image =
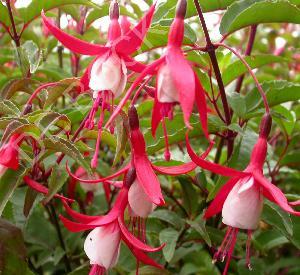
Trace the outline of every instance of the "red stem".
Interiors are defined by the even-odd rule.
[[[248,42],[247,47],[245,52],[245,56],[250,56],[252,51],[255,38],[257,29],[257,25],[252,25],[250,31],[250,33]],[[245,75],[243,75],[238,78],[236,86],[236,92],[240,92]]]

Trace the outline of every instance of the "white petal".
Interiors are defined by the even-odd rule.
[[[119,256],[120,244],[120,232],[118,226],[115,224],[111,224],[106,226],[96,228],[89,233],[85,241],[84,246],[84,250],[86,254],[90,260],[91,264],[97,264],[105,268],[106,270],[116,265]]]
[[[122,67],[121,65],[122,71],[121,79],[119,85],[119,86],[116,91],[114,95],[115,97],[116,98],[120,96],[124,90],[126,86],[127,80],[127,70],[125,62],[121,59],[121,63]]]
[[[156,206],[151,202],[141,186],[140,185],[136,179],[131,186],[129,190],[128,197],[129,204],[131,209],[133,213],[130,214],[133,216],[138,216],[144,218],[148,217],[148,215],[152,213]]]
[[[259,189],[259,187],[254,182],[252,177],[246,181],[242,180],[237,183],[233,188],[226,199],[223,206],[222,213],[223,223],[230,226],[237,228],[244,229],[252,229],[252,230],[257,228],[261,213],[263,204],[263,198]]]
[[[122,66],[120,58],[115,54],[111,54],[107,59],[103,61],[100,57],[93,65],[91,70],[91,74],[89,86],[95,91],[99,91],[110,90],[115,94],[119,87],[122,75]]]
[[[158,101],[162,103],[172,103],[179,102],[179,93],[176,87],[173,79],[168,65],[164,63],[160,68],[158,72],[157,82],[157,89],[158,93],[157,95],[158,97]]]

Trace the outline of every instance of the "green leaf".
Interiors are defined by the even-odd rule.
[[[81,166],[85,169],[91,174],[91,170],[89,165],[83,156],[73,143],[68,140],[55,136],[54,136],[50,138],[46,138],[44,141],[44,145],[46,149],[49,149],[54,151],[55,152],[61,152],[65,154],[73,159]]]
[[[205,220],[203,219],[203,215],[201,215],[200,218],[197,219],[193,221],[189,220],[188,220],[185,222],[191,226],[191,228],[192,228],[196,230],[207,244],[210,246],[211,246],[211,241],[209,236],[206,230],[205,225]]]
[[[232,93],[227,93],[227,96],[228,102],[230,106],[236,114],[237,116],[242,117],[245,115],[246,111],[246,102],[244,96],[239,93],[235,92],[230,92]]]
[[[28,60],[30,71],[30,73],[34,73],[37,69],[42,59],[42,53],[39,49],[37,45],[32,41],[27,41],[21,46],[23,50],[23,51],[26,55],[27,60]]]
[[[168,18],[174,18],[176,5],[177,5],[177,0],[165,0],[163,4],[162,4],[158,7],[153,20],[155,23],[160,21],[161,19]],[[234,0],[199,0],[200,4],[203,10],[203,12],[210,12],[212,11],[226,9],[228,6],[234,2]],[[187,13],[186,18],[189,18],[197,15],[197,13],[193,0],[187,0],[188,5],[187,6]]]
[[[155,211],[149,215],[149,218],[156,218],[168,223],[174,226],[175,228],[180,230],[184,225],[184,220],[175,213],[171,211],[162,209],[160,209]]]
[[[3,176],[0,177],[0,217],[9,199],[12,195],[14,191],[22,180],[25,172],[25,169],[21,167],[16,171],[11,169],[7,169]]]
[[[163,249],[163,254],[167,262],[170,262],[173,257],[175,250],[177,241],[179,236],[179,232],[172,228],[166,228],[159,233],[159,238],[161,243],[165,243],[166,244],[164,248]]]
[[[246,264],[246,260],[244,259],[243,259],[238,262],[238,274],[241,275],[253,275],[251,274],[255,273],[255,275],[264,275],[265,273],[265,267],[264,263],[261,259],[257,259],[252,257],[251,260],[251,269],[250,271]]]
[[[36,123],[41,130],[43,134],[46,134],[51,127],[54,126],[55,126],[61,129],[59,130],[64,130],[65,133],[68,133],[71,129],[71,123],[67,116],[58,113],[52,112],[42,113],[43,116],[40,120],[36,122]]]
[[[67,78],[57,82],[57,85],[47,88],[48,95],[46,100],[44,104],[44,108],[48,108],[58,100],[58,98],[65,94],[67,95],[69,92],[75,89],[79,86],[79,79],[77,78]]]
[[[56,164],[55,164],[52,169],[51,175],[50,175],[48,187],[49,189],[48,193],[45,199],[45,203],[48,203],[54,196],[62,187],[66,182],[69,176],[65,168],[66,167],[61,167]]]
[[[12,135],[17,134],[27,134],[37,139],[40,137],[41,133],[40,129],[35,125],[33,124],[25,124],[20,120],[14,120],[7,126],[4,133],[2,137],[2,142],[4,142],[8,140]]]
[[[44,1],[36,0],[32,0],[28,6],[24,8],[22,8],[16,9],[17,13],[16,11],[18,22],[22,21],[25,25],[41,15],[42,10],[46,11],[62,6],[66,5],[71,4],[85,5],[91,7],[98,8],[98,6],[91,1],[89,0],[59,0],[61,1],[51,0]],[[1,2],[0,5],[0,10],[1,16],[0,21],[4,23],[7,27],[11,25],[7,9],[6,8]]]
[[[23,237],[21,230],[3,219],[0,219],[0,245],[1,249],[0,258],[0,267],[1,275],[24,274],[28,274],[26,258],[27,255]]]
[[[274,22],[283,23],[291,23],[300,24],[300,9],[288,1],[284,0],[273,0],[269,1],[265,0],[241,0],[233,3],[228,9],[225,13],[222,19],[220,26],[220,31],[222,35],[226,34],[231,33],[245,27],[258,24],[265,23],[276,23]]]
[[[284,234],[287,238],[291,238],[293,234],[293,226],[292,221],[289,214],[273,203],[266,201],[264,207],[262,218],[264,221],[275,227]]]
[[[101,6],[96,9],[92,10],[88,15],[86,21],[87,26],[91,25],[94,21],[100,18],[107,16],[109,13],[109,3],[103,3]],[[136,18],[136,16],[135,14],[128,11],[125,7],[121,5],[120,8],[120,14],[134,18]]]
[[[24,92],[30,94],[32,94],[34,91],[36,86],[40,84],[39,81],[27,78],[23,78],[21,79],[15,79],[8,82],[7,85],[4,86],[0,93],[0,98],[3,99],[9,99],[14,96],[16,92]]]
[[[292,101],[296,101],[300,99],[300,84],[288,82],[288,81],[281,80],[279,81],[271,81],[263,83],[262,87],[266,94],[268,102],[271,107],[287,102]],[[247,113],[250,113],[263,106],[262,100],[260,94],[256,88],[249,93],[245,97],[247,108]]]
[[[198,207],[198,201],[199,195],[194,188],[190,178],[185,176],[181,176],[177,178],[181,186],[182,192],[182,197],[185,209],[187,209],[188,213],[193,214],[197,211]]]
[[[183,119],[182,114],[178,112],[174,117],[172,121],[167,120],[166,124],[168,135],[170,145],[178,143],[185,140],[186,128]],[[164,148],[165,148],[165,142],[163,130],[160,124],[157,130],[156,138],[154,139],[150,130],[145,133],[145,139],[147,146],[147,151],[150,155]],[[199,122],[199,116],[193,113],[190,120],[190,123],[193,128],[189,133],[189,138],[198,137],[202,135],[202,130],[201,125]],[[225,127],[225,125],[218,117],[214,116],[208,116],[209,129],[209,133],[213,133],[217,132],[220,128]]]
[[[246,61],[252,69],[259,68],[269,64],[278,63],[282,63],[287,62],[289,61],[285,58],[278,56],[271,55],[265,54],[255,54],[257,55],[247,56],[245,58]],[[248,71],[244,64],[239,60],[237,60],[233,62],[228,66],[226,68],[222,75],[222,78],[225,86],[229,84],[240,76],[246,73],[248,73]]]
[[[2,100],[4,101],[0,101],[0,114],[5,115],[12,115],[16,116],[20,115],[20,111],[18,107],[11,101],[7,100]]]
[[[260,250],[265,251],[265,252],[275,248],[284,244],[289,243],[289,240],[284,236],[283,236],[281,232],[280,232],[276,229],[271,229],[273,230],[269,230],[261,232],[259,235],[255,236],[254,241],[255,244]]]

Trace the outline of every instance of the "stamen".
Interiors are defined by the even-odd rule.
[[[248,233],[248,236],[246,244],[246,265],[249,270],[252,270],[251,263],[251,252],[250,248],[251,248],[252,230],[248,230],[247,235]]]
[[[231,259],[234,249],[237,238],[238,230],[238,228],[234,228],[232,235],[233,236],[230,247],[228,253],[228,255],[225,268],[223,272],[223,275],[226,275],[228,272],[229,267]]]
[[[105,95],[104,93],[104,97],[102,101],[100,117],[98,123],[98,134],[96,144],[95,152],[91,162],[91,166],[94,170],[97,167],[98,163],[98,158],[100,147],[101,138],[102,134],[102,127],[104,119],[104,105]]]
[[[170,161],[171,155],[169,148],[168,134],[167,131],[164,117],[162,121],[163,132],[164,130],[165,146],[166,146],[164,156],[166,161]]]
[[[225,262],[224,261],[226,257],[227,256],[228,256],[231,246],[232,242],[234,238],[235,230],[235,228],[230,228],[233,230],[231,230],[229,235],[227,241],[225,248],[223,250],[221,257],[221,262]]]
[[[218,261],[220,254],[223,254],[223,249],[226,244],[227,246],[228,240],[228,238],[233,229],[232,227],[228,227],[224,238],[221,244],[221,245],[218,250],[214,255],[212,262],[214,263]]]

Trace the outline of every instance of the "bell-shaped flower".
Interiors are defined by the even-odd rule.
[[[3,167],[9,168],[15,170],[19,169],[19,144],[21,143],[22,139],[19,134],[14,134],[16,135],[11,136],[8,142],[8,143],[3,144],[0,149],[0,165]],[[2,171],[4,171],[4,168],[2,168]]]
[[[155,5],[151,6],[149,10],[137,25],[123,35],[119,21],[119,6],[116,0],[112,0],[110,8],[110,23],[108,33],[108,41],[105,46],[92,44],[71,36],[55,26],[42,11],[42,18],[45,25],[54,36],[67,48],[73,52],[79,54],[97,56],[90,64],[81,78],[81,85],[82,91],[93,90],[94,104],[85,122],[85,128],[93,129],[95,125],[95,116],[99,108],[101,109],[98,125],[98,134],[95,151],[91,164],[92,168],[96,168],[98,164],[98,157],[102,132],[102,126],[104,119],[104,114],[105,110],[112,111],[114,98],[118,97],[124,90],[127,80],[127,68],[136,72],[141,72],[147,67],[129,56],[140,47],[147,32],[150,26],[155,9]]]
[[[194,162],[190,162],[176,166],[168,166],[166,167],[153,165],[148,158],[146,150],[146,145],[144,137],[139,126],[139,118],[135,107],[131,106],[128,113],[130,129],[129,137],[131,146],[131,162],[115,173],[104,178],[92,179],[87,179],[81,178],[72,173],[67,165],[66,166],[67,171],[72,178],[83,183],[92,184],[96,184],[100,182],[107,182],[123,174],[126,174],[130,168],[136,170],[137,182],[136,182],[147,197],[147,200],[156,205],[160,205],[164,204],[164,199],[161,190],[159,181],[154,171],[156,171],[162,174],[174,176],[188,173],[194,170],[197,166]],[[205,158],[212,148],[213,144],[211,144],[209,148],[203,153],[201,157]]]
[[[113,267],[117,264],[119,256],[120,250],[121,239],[121,235],[119,227],[117,223],[112,223],[104,227],[98,227],[92,230],[88,235],[84,243],[84,250],[86,254],[90,261],[90,265],[97,265],[107,270]]]
[[[113,53],[113,54],[107,56],[105,55],[98,58],[93,64],[90,75],[89,87],[94,91],[93,96],[95,98],[97,98],[99,92],[108,90],[111,91],[114,97],[118,97],[123,91],[126,85],[127,79],[127,69],[124,60],[119,57],[118,55]]]
[[[135,180],[129,189],[128,198],[128,200],[131,212],[130,213],[131,216],[135,217],[137,216],[142,218],[146,218],[152,213],[155,208],[155,204],[152,203],[149,199],[147,195],[142,188],[140,183],[138,183],[138,180]]]
[[[199,166],[214,173],[225,176],[230,178],[220,190],[206,211],[204,217],[207,219],[221,212],[222,212],[223,222],[229,226],[224,240],[214,258],[215,260],[224,259],[227,255],[227,262],[225,267],[224,274],[227,274],[231,258],[239,229],[243,229],[248,230],[248,239],[246,248],[247,264],[250,269],[250,244],[252,231],[257,227],[262,209],[263,197],[275,203],[285,211],[294,215],[300,216],[300,212],[295,211],[290,205],[287,199],[281,190],[270,182],[263,174],[263,168],[267,152],[267,138],[271,130],[272,120],[270,114],[266,114],[263,118],[260,127],[260,132],[259,137],[252,151],[250,162],[244,171],[240,171],[210,162],[196,155],[192,149],[188,139],[188,135],[186,136],[187,150],[192,160]]]
[[[186,12],[186,8],[187,4],[186,0],[179,0],[177,5],[176,16],[170,28],[168,43],[166,54],[151,64],[142,72],[129,89],[111,116],[106,125],[107,126],[111,123],[130,97],[133,91],[138,87],[145,76],[157,73],[157,82],[155,94],[154,105],[152,113],[152,133],[155,137],[156,129],[161,121],[164,129],[166,141],[166,147],[168,146],[167,134],[164,119],[167,118],[172,119],[173,106],[179,103],[183,112],[184,121],[187,127],[192,128],[189,121],[195,102],[199,112],[204,135],[208,138],[207,115],[207,107],[206,103],[205,92],[197,76],[189,62],[187,61],[181,48],[184,36],[184,19]],[[167,147],[166,150],[166,159],[169,159],[169,151]]]
[[[164,244],[156,248],[151,247],[140,240],[129,231],[124,220],[124,212],[128,204],[128,196],[129,190],[136,177],[135,169],[130,168],[126,173],[118,195],[112,208],[109,213],[103,216],[89,216],[75,212],[65,201],[63,201],[66,211],[75,221],[69,220],[62,216],[60,218],[67,229],[73,232],[83,231],[93,229],[86,240],[85,245],[85,251],[90,260],[92,265],[97,265],[107,269],[113,266],[117,262],[119,243],[121,239],[129,248],[137,259],[138,260],[146,264],[160,268],[162,267],[144,253],[147,252],[155,252],[160,250],[163,248]],[[106,251],[110,252],[109,255],[104,256],[102,248],[106,248]],[[98,233],[102,234],[102,238],[98,237]],[[88,239],[90,235],[92,240]],[[94,230],[100,228],[100,230]]]
[[[263,197],[259,185],[255,183],[253,176],[248,178],[244,178],[238,181],[232,189],[228,195],[224,203],[222,210],[222,218],[223,223],[229,226],[237,228],[249,230],[253,230],[257,228],[262,210],[263,202]]]

